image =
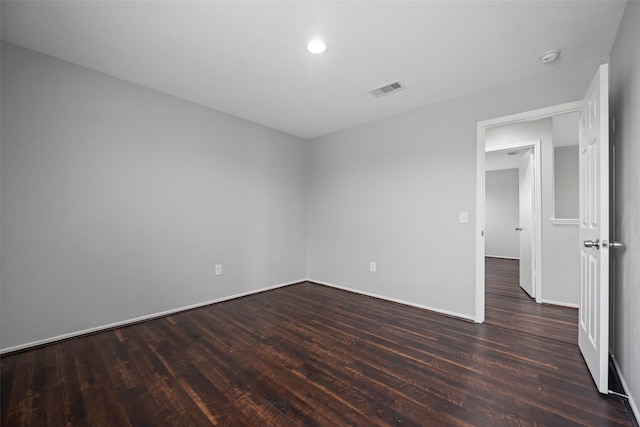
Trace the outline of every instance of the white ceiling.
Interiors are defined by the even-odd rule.
[[[2,38],[7,41],[302,137],[309,138],[469,93],[604,56],[610,53],[626,1],[578,1],[223,1],[42,1],[2,1]],[[408,90],[377,99],[366,93],[371,89],[397,80],[405,84]],[[303,48],[312,36],[322,36],[330,47],[324,55],[313,56]],[[537,62],[538,54],[552,48],[562,48],[560,60],[550,65]]]
[[[485,171],[492,171],[508,169],[518,169],[519,167],[520,161],[524,153],[529,151],[529,149],[522,148],[520,149],[514,149],[485,152]],[[514,155],[509,155],[506,153],[518,153]]]

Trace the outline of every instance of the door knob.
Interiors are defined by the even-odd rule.
[[[594,247],[598,250],[600,246],[600,242],[598,238],[595,242],[591,240],[585,240],[583,243],[584,247],[585,247],[589,248]]]
[[[522,228],[521,227],[517,227],[516,226],[515,231],[522,231]]]
[[[603,247],[615,248],[619,248],[623,247],[623,244],[619,242],[614,242],[616,241],[607,242],[605,239],[602,244]]]

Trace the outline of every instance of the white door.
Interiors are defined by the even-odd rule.
[[[533,244],[535,223],[534,218],[534,188],[535,182],[534,157],[533,150],[529,148],[522,156],[520,160],[519,171],[519,225],[517,229],[519,232],[519,255],[520,285],[533,299],[535,296],[535,285],[533,272],[534,252],[534,248]]]
[[[602,393],[608,393],[608,348],[609,288],[609,189],[608,64],[600,67],[587,91],[580,109],[579,132],[579,174],[580,222],[581,292],[579,310],[579,347],[598,389]]]

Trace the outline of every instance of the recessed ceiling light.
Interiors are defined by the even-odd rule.
[[[560,50],[558,49],[554,49],[542,53],[539,57],[539,61],[546,64],[546,63],[550,63],[554,61],[558,58],[560,54]]]
[[[321,40],[317,39],[316,39],[309,41],[306,47],[309,52],[315,54],[319,54],[323,53],[327,50],[327,46],[326,43]]]

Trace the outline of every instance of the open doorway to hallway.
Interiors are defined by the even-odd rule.
[[[540,269],[541,249],[541,228],[540,213],[541,207],[540,184],[540,140],[511,144],[502,149],[488,150],[486,154],[485,171],[485,255],[491,257],[517,260],[519,264],[519,285],[531,298],[535,298],[537,302],[541,302],[542,294],[540,286],[541,278]]]
[[[572,250],[576,240],[578,203],[577,196],[577,115],[572,112],[486,128],[485,183],[485,256],[485,297],[486,322],[501,324],[530,333],[543,333],[571,343],[576,341],[576,324],[574,320],[579,292],[579,261]],[[536,302],[571,307],[567,312],[558,307],[536,307]],[[542,320],[547,314],[550,319]]]
[[[477,276],[477,321],[483,321],[485,308],[484,299],[484,255],[495,255],[485,250],[485,242],[491,232],[485,212],[486,181],[485,156],[487,152],[505,150],[501,155],[505,157],[509,150],[527,142],[540,141],[536,165],[538,198],[535,238],[538,245],[535,250],[533,263],[536,274],[531,294],[539,302],[577,308],[579,300],[579,258],[574,246],[577,240],[577,187],[577,153],[572,157],[571,151],[577,152],[577,146],[568,146],[566,134],[572,134],[574,142],[577,131],[577,102],[564,105],[480,123],[478,127],[479,155],[483,156],[478,171],[479,197],[479,224],[482,224],[481,237],[477,243],[478,265]],[[513,240],[517,235],[516,228],[521,229],[521,224],[511,224],[506,228]],[[572,213],[566,206],[575,206],[576,213]],[[566,178],[573,178],[573,185]],[[571,132],[562,132],[563,127]],[[519,258],[519,253],[511,257]]]

